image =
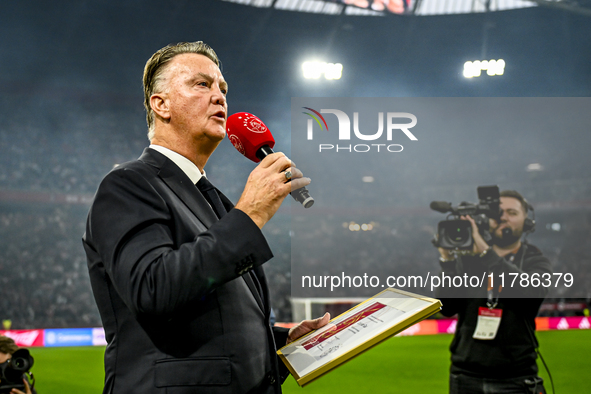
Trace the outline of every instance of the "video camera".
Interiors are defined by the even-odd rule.
[[[438,223],[438,227],[437,232],[432,242],[437,247],[448,249],[468,250],[472,248],[473,240],[471,223],[466,220],[461,220],[460,216],[470,215],[474,219],[483,238],[488,244],[492,237],[490,233],[489,217],[498,221],[501,215],[500,204],[500,196],[498,186],[481,186],[477,188],[479,203],[475,204],[467,202],[463,202],[454,207],[451,203],[440,201],[432,201],[429,208],[442,213],[451,212],[447,219]]]
[[[22,348],[15,351],[10,358],[5,362],[0,364],[0,394],[6,394],[11,392],[11,389],[15,388],[25,392],[26,390],[23,380],[23,375],[27,374],[32,377],[32,375],[28,372],[33,365],[34,360],[27,349]],[[34,384],[34,378],[32,383],[31,388]]]

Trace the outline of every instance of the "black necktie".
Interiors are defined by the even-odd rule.
[[[206,199],[214,210],[218,217],[218,218],[222,218],[227,212],[221,200],[217,190],[206,178],[205,176],[202,176],[196,185]]]
[[[202,176],[196,185],[202,194],[214,210],[218,217],[218,218],[222,218],[227,212],[223,204],[216,188],[203,176]],[[244,275],[244,279],[249,286],[254,285],[255,288],[251,291],[257,291],[263,303],[260,307],[264,309],[264,305],[262,288],[260,283],[254,272],[250,271]]]

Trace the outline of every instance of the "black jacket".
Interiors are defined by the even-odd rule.
[[[104,327],[108,344],[105,355],[105,393],[159,393],[178,394],[201,393],[279,393],[281,380],[276,348],[285,344],[286,330],[271,328],[268,322],[270,310],[267,284],[261,265],[271,258],[272,254],[260,230],[246,214],[238,210],[222,195],[228,213],[220,221],[196,187],[181,169],[165,156],[151,149],[146,149],[139,160],[123,164],[109,173],[100,185],[89,213],[83,243],[86,251],[92,287]]]
[[[467,274],[480,277],[485,273],[494,272],[496,280],[493,284],[495,288],[494,299],[498,298],[497,308],[502,310],[502,319],[494,340],[481,340],[473,338],[478,318],[478,308],[487,306],[487,279],[483,287],[467,289],[449,288],[439,288],[438,296],[443,304],[442,313],[446,316],[459,315],[455,335],[450,347],[451,353],[451,372],[466,374],[472,376],[494,378],[508,378],[532,375],[537,374],[536,353],[537,341],[534,334],[535,326],[535,318],[549,287],[521,286],[519,276],[511,288],[511,283],[514,277],[509,273],[528,274],[529,279],[534,272],[540,275],[552,273],[551,264],[534,245],[523,244],[510,263],[508,256],[501,258],[492,249],[482,258],[475,256],[463,256],[456,261],[441,263],[443,273],[450,276]],[[499,294],[499,274],[504,274],[505,285]]]

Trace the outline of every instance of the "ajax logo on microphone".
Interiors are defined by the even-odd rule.
[[[265,133],[268,129],[264,123],[257,117],[253,115],[247,114],[246,114],[240,118],[243,122],[244,127],[250,131],[256,133]]]
[[[228,137],[233,146],[238,150],[241,154],[246,155],[246,151],[239,138],[235,135],[228,134]]]
[[[249,145],[249,138],[257,142],[259,138],[264,138],[265,133],[271,135],[266,125],[256,116],[245,112],[237,113],[228,118],[227,125],[227,134],[230,141],[237,150],[242,154],[249,157],[248,150],[254,155],[258,146],[254,148]],[[248,132],[254,133],[247,138]],[[242,135],[242,137],[245,141],[241,140],[240,135]],[[240,129],[242,131],[237,134]]]
[[[375,141],[379,139],[383,136],[385,128],[386,141],[392,141],[395,132],[401,132],[412,141],[418,140],[413,133],[409,130],[417,124],[417,120],[416,116],[410,113],[402,112],[388,112],[385,117],[383,112],[378,112],[378,131],[370,133],[363,133],[359,128],[359,112],[353,112],[353,133],[356,138],[363,141]],[[339,141],[351,141],[351,122],[349,117],[345,112],[335,109],[321,109],[320,112],[308,107],[302,107],[311,112],[302,112],[310,117],[307,122],[307,140],[313,140],[314,134],[314,123],[318,124],[322,131],[325,127],[328,132],[328,126],[323,114],[332,114],[336,116],[338,123],[338,137]],[[385,151],[394,153],[403,151],[403,146],[399,144],[373,143],[351,144],[328,144],[324,143],[319,145],[319,152],[333,151],[338,152],[344,151],[349,152],[363,152],[376,151],[378,152]],[[405,118],[408,122],[403,122]]]

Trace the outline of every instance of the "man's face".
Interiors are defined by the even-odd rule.
[[[493,236],[497,242],[494,242],[498,245],[509,245],[518,240],[523,233],[523,228],[524,222],[527,216],[519,200],[511,197],[500,197],[500,207],[503,211],[499,222],[497,223],[495,220],[491,220],[491,228]],[[510,236],[503,235],[503,229],[510,228],[512,233]]]
[[[0,364],[5,362],[12,357],[11,356],[11,355],[7,353],[0,352]]]
[[[225,136],[226,131],[225,127],[227,116],[227,106],[226,95],[228,87],[217,65],[204,55],[190,53],[175,56],[170,62],[165,72],[165,87],[169,101],[170,115],[170,121],[180,136],[195,139],[201,143],[219,143]]]

